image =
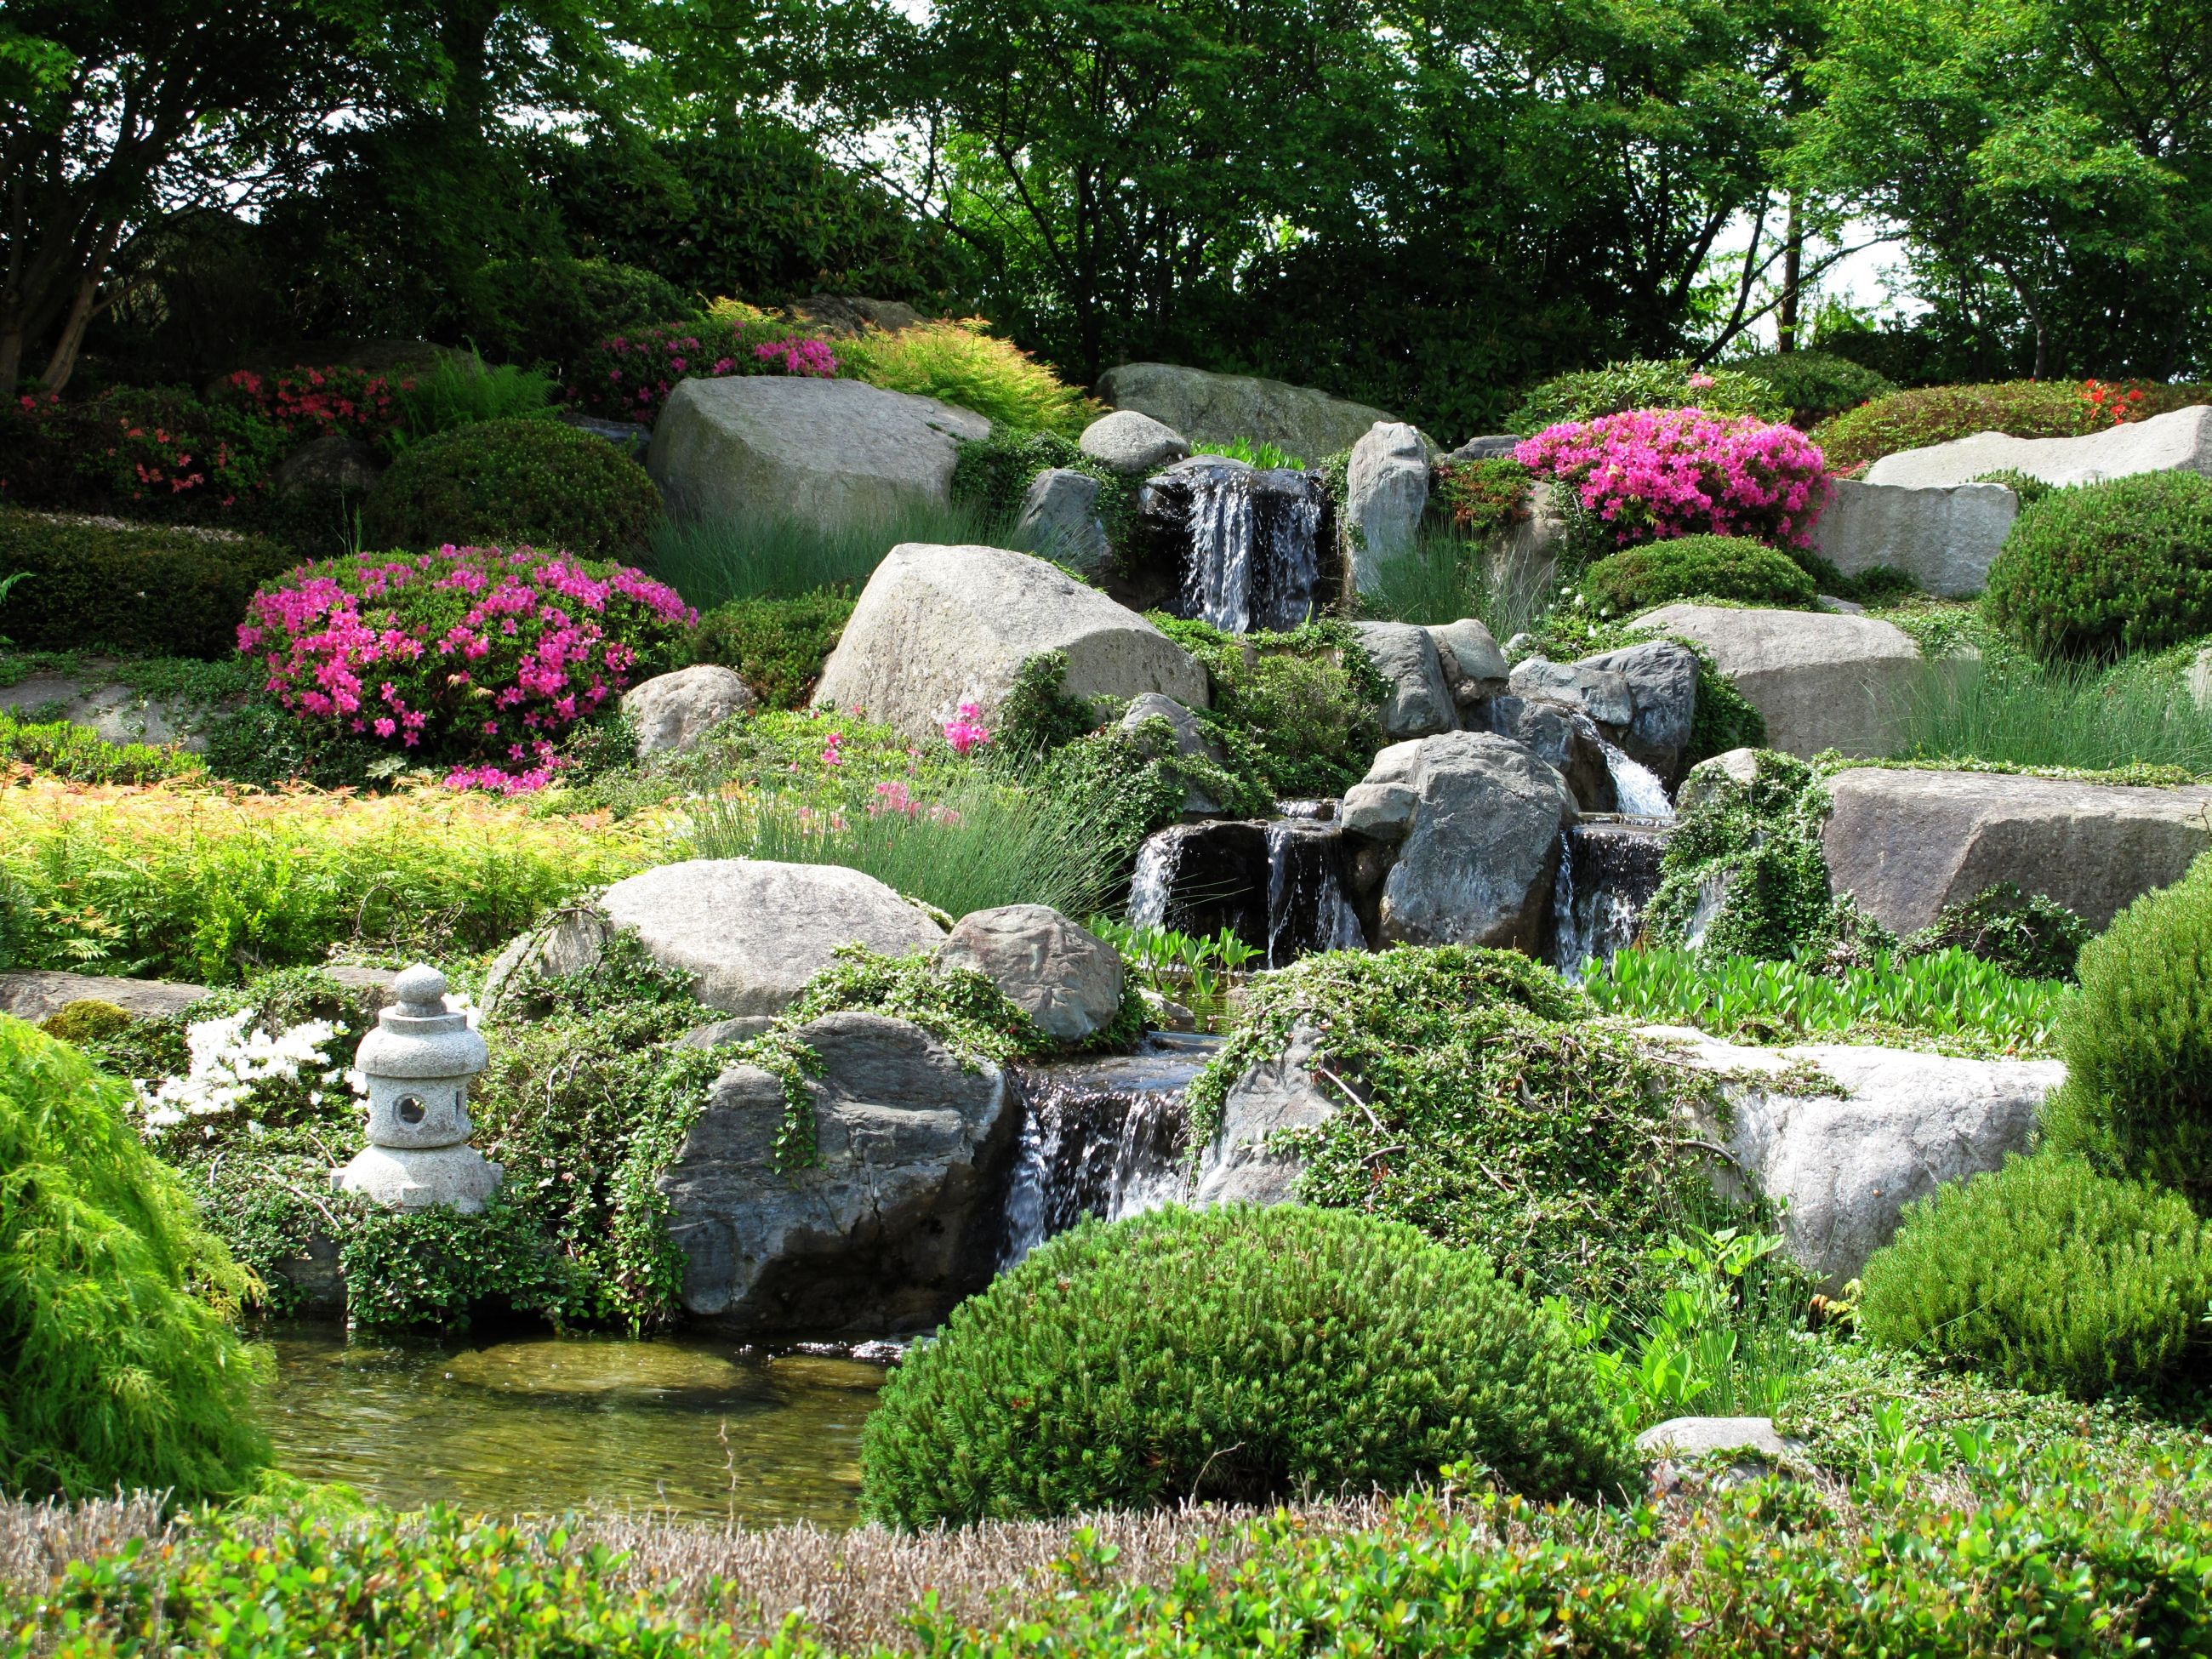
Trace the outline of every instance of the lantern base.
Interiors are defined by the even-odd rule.
[[[478,1213],[503,1177],[502,1165],[486,1160],[473,1146],[465,1143],[441,1147],[409,1149],[368,1146],[331,1177],[338,1190],[360,1193],[383,1207],[408,1211],[447,1208],[463,1213]]]

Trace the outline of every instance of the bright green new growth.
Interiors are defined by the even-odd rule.
[[[2045,1108],[2045,1133],[2054,1146],[2083,1156],[2112,1174],[2156,1182],[2179,1190],[2202,1213],[2212,1211],[2212,865],[2201,858],[2180,883],[2140,896],[2079,954],[2080,990],[2061,1019],[2058,1042],[2068,1079]]]
[[[610,442],[558,421],[527,418],[489,421],[464,426],[413,444],[380,478],[363,510],[362,535],[368,545],[414,551],[447,544],[559,548],[586,557],[632,560],[644,550],[660,517],[659,491],[642,466]]]
[[[1240,437],[1219,441],[1193,440],[1189,447],[1193,455],[1211,454],[1241,460],[1262,470],[1307,470],[1308,461],[1272,442]]]
[[[1446,1463],[1475,1462],[1507,1487],[1541,1497],[1604,1491],[1630,1468],[1589,1365],[1560,1327],[1470,1254],[1443,1249],[1392,1221],[1297,1206],[1161,1211],[1116,1224],[1087,1223],[1050,1242],[954,1312],[939,1338],[915,1350],[890,1379],[866,1428],[862,1455],[864,1514],[904,1527],[1169,1504],[1192,1498],[1258,1502],[1308,1492],[1399,1490],[1434,1477]]]
[[[1984,602],[1990,618],[2044,660],[2100,659],[2164,647],[2212,631],[2212,480],[2191,471],[2145,473],[2054,493],[2023,508],[1990,570]]]
[[[189,1499],[228,1496],[248,1487],[270,1452],[252,1417],[254,1364],[228,1322],[248,1282],[219,1241],[202,1227],[182,1184],[139,1144],[128,1122],[128,1087],[94,1073],[80,1054],[17,1021],[0,1017],[0,1490],[33,1496],[93,1497],[118,1486],[171,1490]]]
[[[2212,1234],[2180,1196],[2147,1182],[2113,1179],[2065,1156],[2046,1152],[1939,1190],[1908,1210],[1893,1242],[1867,1263],[1860,1320],[1876,1343],[1913,1349],[1954,1364],[1978,1368],[2020,1385],[2093,1397],[2115,1388],[2153,1386],[2181,1379],[2203,1353],[2207,1300],[2212,1297]]]
[[[1787,418],[1789,402],[1761,379],[1726,368],[1701,372],[1687,360],[1615,362],[1601,368],[1560,374],[1537,386],[1507,421],[1508,430],[1526,436],[1559,422],[1587,421],[1632,410],[1697,407],[1714,415],[1753,415],[1771,422]],[[1692,386],[1693,374],[1706,383]]]
[[[1601,616],[1625,616],[1680,599],[1717,599],[1790,608],[1811,608],[1816,597],[1813,578],[1786,554],[1747,538],[1696,535],[1634,547],[1595,561],[1584,571],[1580,586],[1586,600]]]

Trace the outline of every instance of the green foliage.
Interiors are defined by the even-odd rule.
[[[1955,945],[1911,956],[1874,951],[1869,963],[1833,967],[1817,959],[1791,960],[1659,948],[1624,951],[1583,981],[1583,988],[1600,1010],[1642,1024],[1686,1024],[1738,1040],[1780,1043],[1841,1039],[1911,1046],[1923,1043],[1978,1054],[2041,1053],[2050,1049],[2066,991],[2058,980],[2018,976]]]
[[[1207,670],[1212,694],[1207,722],[1216,729],[1245,738],[1253,747],[1252,766],[1278,798],[1334,796],[1360,780],[1382,744],[1381,713],[1391,690],[1347,623],[1334,621],[1310,622],[1291,633],[1230,635],[1201,622],[1152,614],[1148,617]]]
[[[1992,431],[2027,438],[2079,435],[2089,430],[2087,403],[2072,384],[2024,380],[1994,384],[1937,386],[1897,392],[1832,416],[1810,434],[1821,448],[1831,472],[1853,473],[1886,455]]]
[[[1691,735],[1684,751],[1685,763],[1691,764],[1741,748],[1763,748],[1768,738],[1764,715],[1720,671],[1704,646],[1685,641],[1698,660]]]
[[[2212,729],[2196,707],[2177,665],[2159,659],[2130,659],[2111,665],[2072,662],[2034,663],[2002,637],[1979,642],[1979,657],[1955,657],[1932,664],[1904,701],[1899,757],[1921,762],[2038,771],[2112,774],[2112,781],[2185,782],[2212,773]]]
[[[2012,469],[2000,469],[1979,475],[1972,482],[1997,483],[2011,490],[2018,499],[2021,507],[2024,508],[2053,493],[2063,486],[2055,486],[2029,474]]]
[[[879,518],[848,519],[826,526],[809,518],[766,510],[714,519],[671,518],[655,530],[647,567],[702,611],[736,601],[759,599],[796,599],[828,587],[860,588],[892,547],[905,543],[1004,545],[1009,518],[994,517],[969,507],[913,504]]]
[[[1845,357],[1821,350],[1799,349],[1794,351],[1765,353],[1730,361],[1728,368],[1761,381],[1787,405],[1789,423],[1808,431],[1820,421],[1899,390],[1887,378]]]
[[[1051,468],[1078,471],[1099,484],[1096,507],[1112,547],[1123,547],[1133,526],[1141,479],[1125,476],[1082,453],[1069,438],[1053,432],[995,424],[987,439],[961,441],[951,487],[953,501],[1000,531],[981,539],[1001,545],[1016,545],[1011,528],[1018,516],[1030,483],[1040,471]],[[1050,548],[1034,550],[1049,556]]]
[[[913,1352],[887,1383],[863,1441],[863,1506],[868,1516],[908,1528],[1218,1498],[1257,1502],[1306,1491],[1404,1489],[1462,1461],[1480,1463],[1507,1488],[1544,1496],[1608,1489],[1628,1473],[1621,1442],[1596,1399],[1589,1369],[1554,1322],[1494,1277],[1478,1256],[1441,1248],[1395,1222],[1295,1206],[1158,1211],[1115,1224],[1087,1223],[1052,1240],[953,1314],[939,1337]]]
[[[1716,599],[1796,609],[1812,609],[1815,597],[1814,583],[1804,568],[1787,554],[1747,538],[1694,535],[1630,548],[1595,561],[1583,572],[1579,589],[1600,617],[1629,615],[1680,599]]]
[[[80,998],[66,1003],[38,1024],[38,1028],[50,1036],[81,1049],[109,1039],[131,1027],[133,1016],[113,1002],[94,998]]]
[[[1240,437],[1221,441],[1194,440],[1190,442],[1191,453],[1218,455],[1241,460],[1262,470],[1308,470],[1307,461],[1273,443]]]
[[[1206,1030],[1230,1012],[1231,996],[1248,982],[1248,969],[1265,955],[1226,926],[1212,937],[1194,936],[1175,929],[1149,925],[1135,926],[1105,916],[1094,916],[1085,926],[1116,949],[1131,979],[1156,994],[1187,1006]]]
[[[2179,1189],[2202,1213],[2212,1213],[2212,862],[2200,859],[2181,882],[2141,896],[2080,952],[2080,993],[2066,1007],[2057,1037],[2068,1078],[2045,1108],[2045,1134],[2056,1147],[2084,1156],[2110,1173]]]
[[[76,783],[127,785],[145,784],[198,773],[204,769],[200,758],[179,749],[140,742],[114,744],[103,739],[95,730],[62,720],[40,722],[21,720],[13,710],[0,708],[0,766],[20,764]]]
[[[902,392],[927,396],[984,415],[996,425],[1053,434],[1072,441],[1100,411],[1099,406],[1012,342],[990,333],[983,319],[924,322],[891,333],[872,329],[836,343],[837,356],[845,371],[875,386]]]
[[[793,709],[804,704],[852,613],[856,600],[846,590],[824,588],[791,598],[762,598],[732,600],[702,615],[690,647],[694,661],[717,664],[735,669],[766,707]]]
[[[1642,1053],[1621,1030],[1590,1020],[1590,1004],[1550,970],[1513,951],[1401,947],[1382,952],[1312,955],[1256,982],[1229,1043],[1188,1087],[1192,1144],[1204,1146],[1215,1132],[1230,1085],[1249,1067],[1279,1059],[1302,1024],[1317,1036],[1316,1086],[1340,1109],[1323,1126],[1288,1133],[1304,1164],[1299,1193],[1307,1201],[1405,1219],[1435,1238],[1494,1261],[1503,1279],[1532,1290],[1646,1310],[1664,1279],[1648,1254],[1712,1201],[1668,1098],[1700,1086],[1668,1063]]]
[[[1717,416],[1750,415],[1771,421],[1786,420],[1790,408],[1787,396],[1762,378],[1742,373],[1735,366],[1700,371],[1687,360],[1614,362],[1602,368],[1558,374],[1534,387],[1507,422],[1507,429],[1527,437],[1559,422],[1582,422],[1633,410],[1698,407]],[[1692,375],[1711,382],[1705,386],[1692,386]]]
[[[487,367],[480,355],[472,352],[466,356],[442,354],[433,367],[401,383],[393,392],[398,422],[386,441],[390,448],[399,453],[430,437],[471,424],[498,421],[554,418],[555,381],[547,373],[505,364]]]
[[[2093,935],[2087,925],[2070,909],[2040,893],[2026,893],[2014,882],[1993,884],[1972,899],[1945,907],[1932,923],[1900,940],[1901,951],[1920,957],[1954,947],[2018,977],[2033,980],[2073,981],[2080,952]]]
[[[1533,477],[1526,466],[1507,456],[1477,460],[1440,463],[1436,469],[1436,496],[1449,514],[1455,531],[1472,542],[1487,542],[1530,517],[1528,499]]]
[[[18,646],[58,649],[95,646],[140,653],[217,659],[235,649],[235,630],[256,588],[297,562],[288,549],[261,538],[220,538],[181,529],[116,528],[0,510],[0,571],[23,575],[5,603],[5,632]]]
[[[989,746],[993,758],[1017,766],[1026,766],[1099,728],[1104,715],[1104,708],[1066,692],[1064,686],[1069,662],[1064,650],[1032,654],[1018,667],[1012,684],[996,711]]]
[[[1241,764],[1232,768],[1180,752],[1173,726],[1164,718],[1155,717],[1128,731],[1115,726],[1063,745],[1023,775],[1024,788],[1066,805],[1076,816],[1090,823],[1099,848],[1113,859],[1117,872],[1126,873],[1146,836],[1181,820],[1194,798],[1231,816],[1263,817],[1272,811],[1274,795],[1249,744],[1235,744],[1235,732],[1224,734]]]
[[[2142,474],[2057,492],[2023,508],[1990,570],[1984,601],[1991,617],[2043,660],[2103,659],[2162,647],[2212,631],[2212,479],[2184,471]]]
[[[1979,1368],[2015,1384],[2093,1397],[2116,1388],[2158,1387],[2197,1375],[2207,1345],[2206,1308],[2212,1304],[2212,1232],[2181,1196],[2149,1182],[2113,1179],[2076,1160],[2049,1153],[2008,1161],[2004,1170],[1942,1188],[1909,1208],[1892,1243],[1868,1261],[1859,1315],[1863,1328],[1876,1343],[1917,1351],[1955,1365]]]
[[[370,546],[420,551],[447,544],[556,547],[587,557],[632,558],[646,548],[660,518],[659,492],[641,465],[606,441],[555,420],[501,419],[467,425],[413,445],[380,477],[363,511],[362,534]]]
[[[270,1455],[252,1413],[254,1361],[228,1325],[247,1278],[198,1220],[179,1182],[141,1146],[131,1127],[129,1088],[94,1072],[74,1050],[19,1022],[0,1017],[0,1488],[32,1496],[95,1497],[118,1486],[170,1490],[193,1500],[238,1493]]]
[[[1533,611],[1549,602],[1551,594],[1528,595],[1493,586],[1481,544],[1453,533],[1424,527],[1411,546],[1378,563],[1374,587],[1358,592],[1355,601],[1358,616],[1425,626],[1443,625],[1468,617],[1482,622],[1498,639],[1509,638],[1531,621]]]
[[[501,362],[568,365],[597,340],[622,330],[678,319],[696,309],[696,303],[679,288],[652,270],[600,259],[532,258],[496,261],[481,272],[477,289],[479,313],[471,331],[475,344]]]

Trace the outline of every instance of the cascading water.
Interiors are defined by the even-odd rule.
[[[1139,514],[1151,540],[1173,549],[1179,570],[1182,612],[1231,632],[1295,629],[1311,615],[1319,595],[1328,507],[1320,474],[1291,469],[1260,469],[1229,457],[1200,456],[1180,462],[1147,481],[1139,495]]]
[[[1140,849],[1133,870],[1127,915],[1133,927],[1164,927],[1184,845],[1182,838],[1163,831],[1149,838]]]
[[[1041,1067],[1027,1079],[1025,1114],[1021,1141],[1007,1191],[1000,1268],[1010,1268],[1042,1242],[1089,1216],[1117,1220],[1185,1197],[1188,1118],[1183,1090],[1223,1042],[1218,1038],[1157,1033],[1133,1056]]]
[[[1147,839],[1137,860],[1127,913],[1133,925],[1173,927],[1206,937],[1227,930],[1264,955],[1268,966],[1281,966],[1316,951],[1365,947],[1366,939],[1343,888],[1341,829],[1328,819],[1304,816],[1259,821],[1223,819],[1171,826]]]
[[[1270,968],[1283,967],[1312,951],[1366,948],[1367,941],[1355,911],[1345,896],[1341,878],[1340,832],[1333,825],[1306,819],[1285,818],[1266,825],[1268,871],[1267,963]]]
[[[1674,817],[1674,808],[1658,776],[1608,741],[1601,743],[1604,757],[1613,782],[1618,812],[1622,817],[1655,823],[1671,823]]]
[[[1559,870],[1553,890],[1554,964],[1569,981],[1578,981],[1593,963],[1603,963],[1634,940],[1644,910],[1658,888],[1663,850],[1672,826],[1648,822],[1600,819],[1582,821],[1562,832]]]

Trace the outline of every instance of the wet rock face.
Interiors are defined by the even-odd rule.
[[[1286,469],[1262,470],[1224,456],[1198,456],[1177,463],[1150,478],[1139,491],[1133,548],[1136,585],[1169,586],[1164,602],[1179,615],[1200,619],[1231,632],[1290,629],[1306,621],[1341,580],[1334,553],[1334,516],[1319,473]]]
[[[1348,896],[1346,836],[1340,824],[1316,820],[1287,818],[1267,821],[1217,820],[1170,828],[1152,837],[1140,854],[1132,891],[1130,919],[1141,925],[1164,926],[1197,935],[1211,935],[1226,928],[1259,952],[1267,966],[1283,966],[1316,951],[1364,948],[1367,938]]]

